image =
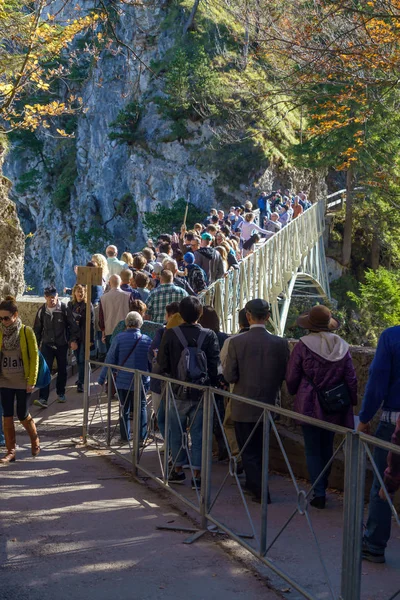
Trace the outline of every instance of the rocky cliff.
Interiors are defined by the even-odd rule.
[[[265,137],[265,149],[253,138],[241,145],[236,142],[238,128],[244,131],[251,126],[230,117],[234,127],[226,131],[226,115],[244,103],[234,95],[239,75],[245,82],[245,71],[236,67],[235,56],[221,36],[222,29],[204,14],[199,14],[197,32],[182,41],[179,36],[188,11],[184,2],[160,3],[148,6],[121,4],[113,24],[120,42],[108,41],[95,61],[87,51],[87,37],[76,40],[74,51],[78,57],[67,85],[58,84],[59,98],[71,92],[82,98],[84,110],[61,119],[61,126],[71,137],[61,138],[56,134],[57,123],[46,129],[15,135],[3,171],[14,184],[11,195],[16,203],[24,232],[33,234],[27,240],[25,276],[27,284],[39,295],[47,283],[53,282],[60,288],[74,282],[73,265],[85,263],[92,252],[103,252],[107,243],[114,242],[121,251],[143,247],[146,237],[142,219],[145,212],[155,210],[158,203],[167,205],[180,198],[189,198],[191,202],[206,209],[214,204],[229,204],[256,195],[254,184],[258,182],[270,189],[275,184],[308,186],[307,174],[289,170],[283,156],[285,144],[294,140],[295,122],[281,119],[282,124],[278,132]],[[228,141],[226,155],[219,144],[222,138]],[[271,115],[265,114],[262,126],[265,131]],[[82,11],[91,4],[80,3]],[[232,80],[227,84],[227,68]],[[186,94],[179,103],[183,87]],[[193,84],[193,72],[197,73],[197,79]],[[210,97],[218,92],[218,100]]]

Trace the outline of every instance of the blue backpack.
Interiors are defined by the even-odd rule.
[[[41,389],[46,387],[50,384],[51,380],[51,373],[49,368],[40,350],[38,350],[39,359],[39,363],[38,374],[35,386],[36,388]],[[29,350],[26,333],[26,326],[24,326],[24,332],[26,345],[28,354],[29,359]]]

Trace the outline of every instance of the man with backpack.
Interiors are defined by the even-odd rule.
[[[69,342],[72,350],[77,350],[80,332],[71,310],[64,304],[60,302],[56,288],[52,285],[43,290],[46,302],[37,312],[33,329],[36,336],[38,345],[49,368],[51,371],[54,359],[57,361],[57,379],[56,384],[57,398],[58,402],[62,403],[66,402],[65,393],[65,389],[67,377],[67,362],[68,346]],[[49,386],[40,389],[40,398],[33,403],[42,408],[47,408],[48,404],[49,390]]]
[[[186,252],[183,258],[185,263],[186,271],[186,277],[189,284],[194,291],[198,294],[205,290],[207,287],[207,278],[205,273],[202,268],[195,264],[195,255],[191,252]]]
[[[219,344],[216,334],[211,330],[202,328],[198,323],[202,313],[202,305],[196,297],[188,296],[179,303],[179,313],[184,321],[182,325],[166,331],[163,337],[157,359],[160,368],[160,372],[180,381],[205,386],[218,384]],[[183,483],[186,477],[182,467],[188,461],[183,442],[188,425],[190,431],[191,445],[191,465],[194,472],[194,477],[192,481],[192,489],[200,489],[201,454],[202,450],[202,431],[203,413],[202,392],[186,386],[176,384],[172,386],[174,394],[176,409],[172,404],[170,410],[170,440],[173,468],[169,476],[169,483]]]
[[[224,267],[222,257],[217,250],[211,247],[213,239],[212,234],[206,232],[201,235],[201,247],[195,251],[195,263],[202,268],[206,274],[207,278],[209,284],[213,283],[218,279],[224,276]]]

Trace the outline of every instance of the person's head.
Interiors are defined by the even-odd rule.
[[[165,317],[165,321],[167,321],[168,322],[171,318],[173,316],[178,313],[179,313],[179,302],[174,301],[167,305],[165,310],[166,312]]]
[[[252,212],[248,212],[247,214],[246,212],[244,219],[245,217],[245,221],[250,223],[251,222],[254,220],[254,214]]]
[[[213,238],[211,234],[207,232],[206,232],[202,234],[201,239],[201,247],[208,247],[211,245]]]
[[[162,272],[161,270],[160,278],[161,284],[171,284],[173,281],[173,274],[170,270],[163,268]]]
[[[299,199],[300,200],[299,196],[296,195],[294,198],[293,202],[296,207],[299,203]]]
[[[161,265],[165,259],[169,259],[171,257],[168,254],[164,253],[158,253],[156,259]]]
[[[220,247],[224,248],[226,250],[227,256],[229,253],[232,249],[232,245],[226,240],[225,240],[220,243]]]
[[[245,306],[246,314],[250,326],[254,324],[264,324],[269,318],[271,311],[270,304],[265,300],[258,298],[247,302]]]
[[[253,209],[253,205],[252,202],[248,200],[247,202],[246,200],[244,207],[245,205],[245,210],[250,211],[254,210]]]
[[[217,216],[218,212],[217,209],[213,208],[210,211],[210,215],[213,216]]]
[[[264,192],[261,192],[261,197],[265,198],[267,196],[266,192],[262,191]]]
[[[72,297],[73,301],[78,302],[86,301],[86,289],[83,285],[77,284],[72,288]]]
[[[181,250],[178,247],[175,251],[174,255],[174,259],[178,264],[182,262],[183,258],[183,254]]]
[[[58,299],[58,294],[57,289],[53,286],[47,286],[44,291],[44,295],[47,307],[49,308],[53,308],[57,305]]]
[[[229,226],[225,225],[222,225],[220,229],[221,233],[228,237],[231,235],[231,230]]]
[[[215,225],[211,224],[207,226],[206,231],[208,233],[213,237],[215,237],[216,233],[217,233],[218,229]]]
[[[287,204],[286,204],[282,206],[282,211],[286,213],[289,209],[289,205]]]
[[[163,261],[163,265],[164,269],[166,269],[172,272],[174,276],[175,276],[178,270],[177,262],[173,259],[166,259]]]
[[[8,295],[0,303],[0,325],[3,327],[7,327],[11,326],[15,323],[18,318],[18,308],[15,297]]]
[[[224,264],[226,270],[227,265],[227,261],[228,255],[226,249],[222,246],[217,246],[215,249],[221,256],[224,263]]]
[[[167,234],[160,234],[157,239],[157,240],[158,245],[159,243],[164,242],[171,243],[171,235]]]
[[[188,245],[194,239],[195,235],[196,234],[192,231],[188,232],[184,235],[185,244],[186,243]]]
[[[219,218],[217,215],[213,215],[211,218],[211,224],[217,225],[218,224],[220,219]]]
[[[133,258],[132,254],[129,252],[124,252],[121,256],[121,261],[125,262],[128,266],[132,266]]]
[[[188,296],[183,298],[179,304],[179,312],[185,323],[192,324],[197,323],[201,316],[203,311],[203,307],[200,301],[197,297],[192,296]]]
[[[152,249],[148,247],[147,247],[142,250],[142,254],[147,261],[148,263],[154,261],[155,257],[154,253]]]
[[[143,318],[147,310],[147,306],[143,301],[139,299],[135,299],[130,304],[132,312],[133,311],[137,311],[135,312],[139,313]]]
[[[95,265],[97,267],[101,267],[103,277],[106,277],[108,274],[108,266],[106,257],[101,254],[95,253],[97,254],[92,255],[91,260]]]
[[[148,275],[142,272],[137,272],[135,275],[135,279],[136,287],[142,289],[148,288],[147,287],[149,282],[149,278]]]
[[[210,329],[215,332],[220,332],[220,321],[218,315],[216,311],[212,306],[207,305],[203,307],[203,311],[201,316],[198,322],[205,328]]]
[[[132,276],[132,271],[129,269],[123,269],[120,273],[121,282],[124,284],[129,284]]]
[[[316,305],[310,309],[307,313],[300,315],[297,319],[297,324],[302,328],[307,329],[312,332],[327,332],[337,330],[340,326],[340,321],[332,316],[332,314],[329,308],[323,305]]]
[[[106,255],[108,258],[117,257],[118,251],[116,246],[112,245],[111,245],[106,248]]]
[[[138,254],[133,257],[133,268],[134,268],[139,271],[144,269],[147,264],[147,261],[143,254],[143,253],[139,254]]]
[[[170,256],[172,256],[172,248],[170,243],[166,242],[161,242],[158,247],[160,255],[161,253]]]
[[[160,276],[163,269],[163,267],[161,263],[156,262],[154,265],[153,271],[152,274],[152,278],[156,279],[160,279]]]
[[[271,215],[270,219],[275,222],[277,222],[279,219],[279,214],[277,212],[273,212]]]
[[[115,289],[120,287],[121,283],[121,277],[118,275],[112,275],[109,280],[109,284],[111,288]]]
[[[139,329],[142,327],[143,323],[143,319],[141,315],[136,311],[133,310],[128,313],[125,319],[125,324],[128,329]]]
[[[250,325],[247,316],[245,307],[239,311],[238,320],[240,330],[247,329],[251,326]]]
[[[215,240],[218,245],[220,245],[224,240],[225,242],[225,235],[220,231],[216,233]]]
[[[243,212],[241,207],[236,207],[235,210],[235,214],[238,216],[240,216],[242,213]]]
[[[195,257],[193,253],[191,252],[187,252],[184,256],[183,258],[184,262],[186,265],[190,265],[194,263],[195,261]]]
[[[217,214],[220,220],[223,220],[224,218],[224,211],[220,210],[218,210]]]
[[[190,244],[191,252],[193,253],[199,249],[201,243],[200,238],[196,237],[190,242]]]
[[[193,228],[196,233],[200,235],[203,230],[203,225],[199,223],[196,223]]]

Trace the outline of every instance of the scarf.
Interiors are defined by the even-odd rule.
[[[22,326],[22,322],[20,318],[18,318],[11,326],[5,327],[1,322],[0,327],[3,336],[2,345],[5,350],[15,350],[19,347],[20,343],[19,339],[20,331]]]

